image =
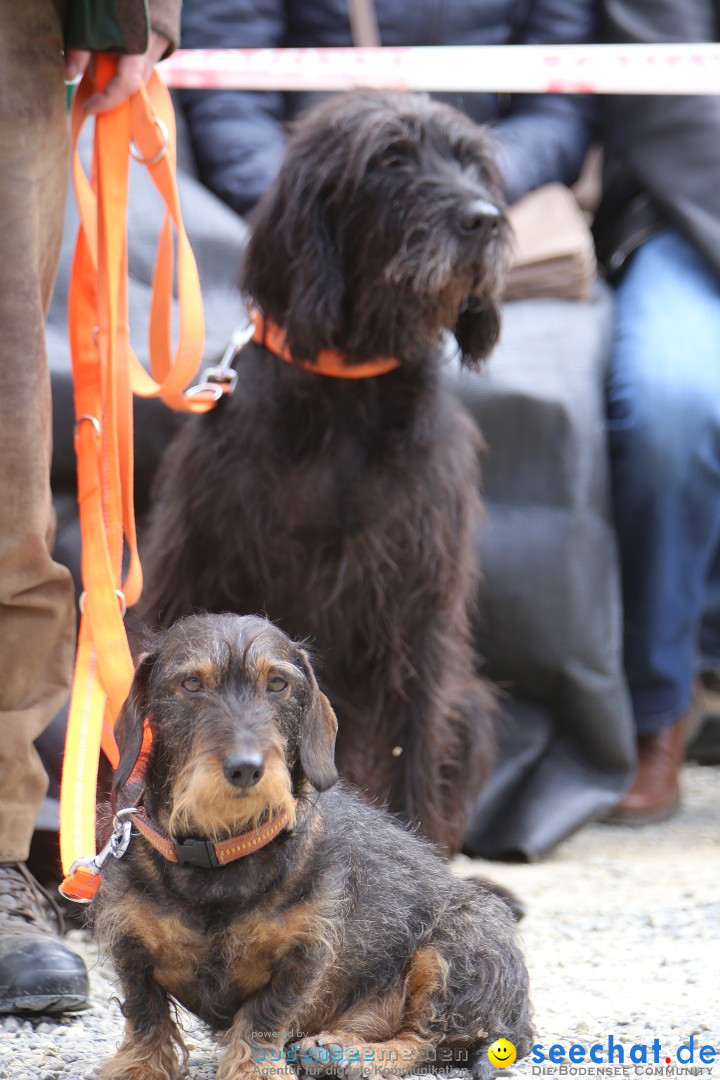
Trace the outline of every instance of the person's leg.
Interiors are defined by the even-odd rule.
[[[653,771],[650,805],[640,808],[634,788],[620,808],[651,817],[671,811],[677,799],[677,782],[698,659],[698,640],[709,580],[720,538],[720,279],[680,234],[671,229],[647,242],[634,257],[616,292],[616,326],[613,364],[608,391],[608,418],[615,516],[622,566],[625,625],[625,663],[639,737],[640,769],[646,769],[648,753],[656,748],[665,765]]]
[[[47,777],[32,743],[68,698],[75,637],[73,592],[68,571],[52,560],[53,517],[49,483],[51,426],[50,390],[44,336],[44,320],[53,287],[61,238],[67,170],[67,141],[60,14],[55,0],[0,1],[0,349],[0,653],[3,663],[0,697],[0,1013],[22,1009],[59,1011],[83,1005],[88,987],[80,960],[58,943],[37,934],[38,920],[30,878],[19,865],[27,856],[37,814],[47,786]]]
[[[712,683],[720,686],[720,546],[715,552],[715,559],[710,573],[708,585],[708,593],[703,618],[700,639],[701,667],[704,673],[712,674]]]

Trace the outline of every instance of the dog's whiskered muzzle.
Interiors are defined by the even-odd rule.
[[[231,785],[237,788],[251,788],[258,784],[265,772],[265,761],[263,755],[258,752],[244,752],[240,754],[230,755],[223,760],[223,772],[226,779]]]

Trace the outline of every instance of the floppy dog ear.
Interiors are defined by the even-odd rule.
[[[344,277],[335,243],[332,237],[327,211],[317,195],[314,205],[307,209],[305,215],[307,219],[298,223],[297,245],[303,260],[302,270],[295,272],[290,291],[290,300],[285,325],[286,339],[291,353],[299,359],[314,360],[320,350],[332,347],[340,328]]]
[[[319,791],[325,791],[334,785],[339,778],[334,759],[335,742],[337,731],[337,718],[327,698],[320,690],[307,655],[301,651],[300,656],[301,665],[311,687],[311,696],[304,714],[300,745],[300,762],[305,775],[312,786]]]
[[[113,729],[120,754],[119,761],[112,781],[112,801],[114,806],[120,793],[126,784],[139,758],[143,743],[144,725],[147,708],[147,693],[149,677],[157,657],[151,653],[147,653],[141,657],[135,672],[128,696],[119,713]]]
[[[499,306],[494,300],[487,298],[482,299],[474,297],[470,299],[466,309],[459,314],[455,329],[455,336],[461,351],[463,365],[472,368],[481,360],[488,356],[497,342],[500,332],[501,322]]]
[[[329,164],[323,166],[316,153],[303,152],[292,146],[277,178],[252,215],[252,233],[245,256],[240,280],[242,288],[251,296],[267,316],[282,325],[290,352],[298,359],[313,360],[321,349],[332,347],[341,321],[344,282],[340,259],[332,233],[331,210],[323,181]]]

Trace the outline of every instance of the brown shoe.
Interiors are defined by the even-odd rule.
[[[696,718],[695,708],[690,708],[675,724],[651,735],[639,735],[637,740],[638,760],[632,785],[622,800],[605,819],[610,823],[640,825],[663,821],[673,815],[679,805],[679,773],[684,759],[686,745],[694,730]]]

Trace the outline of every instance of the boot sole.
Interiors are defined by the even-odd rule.
[[[12,1014],[19,1015],[25,1013],[31,1015],[43,1014],[54,1015],[71,1012],[77,1012],[87,1009],[90,1003],[86,995],[79,995],[67,994],[65,995],[39,995],[29,996],[23,995],[13,998],[0,1000],[0,1015]]]
[[[602,819],[603,824],[620,825],[636,827],[663,822],[674,816],[679,808],[679,797],[667,806],[658,809],[648,810],[628,811],[618,810],[612,811]]]

